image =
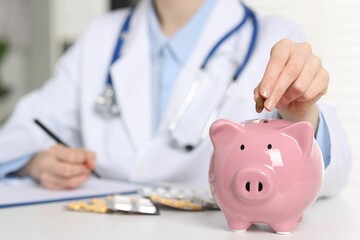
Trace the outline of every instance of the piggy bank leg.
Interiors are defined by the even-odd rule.
[[[301,222],[302,216],[298,217],[296,217],[285,220],[287,221],[271,224],[271,226],[276,233],[282,235],[287,235],[293,233],[291,232],[295,229],[296,223],[300,220]]]
[[[228,218],[227,216],[227,222],[230,230],[234,232],[240,233],[241,232],[246,232],[248,228],[252,225],[252,223],[241,221],[237,219]]]

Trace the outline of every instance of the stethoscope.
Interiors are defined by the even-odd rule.
[[[236,87],[237,81],[247,64],[254,51],[258,32],[258,23],[254,12],[244,4],[241,5],[244,7],[245,13],[243,19],[232,29],[219,40],[213,47],[204,60],[200,68],[195,75],[188,92],[184,100],[175,114],[167,129],[168,142],[170,146],[176,149],[190,152],[191,151],[201,144],[202,141],[206,138],[208,129],[213,121],[215,121],[224,105],[231,97]],[[199,139],[196,143],[190,144],[180,144],[174,137],[174,133],[190,105],[205,74],[205,70],[210,60],[222,44],[241,29],[249,19],[253,26],[252,34],[249,46],[243,61],[239,66],[235,72],[232,79],[229,84],[222,99],[210,114],[207,122],[204,126]],[[117,103],[113,86],[112,79],[109,68],[105,88],[101,95],[96,99],[95,106],[95,110],[99,115],[105,119],[108,119],[120,116],[120,110]],[[129,32],[131,19],[135,8],[132,8],[129,13],[122,26],[112,58],[110,66],[121,57],[121,52],[127,33]]]

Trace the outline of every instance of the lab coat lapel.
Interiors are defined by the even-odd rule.
[[[151,137],[151,87],[150,54],[148,37],[147,14],[148,1],[143,1],[136,7],[131,24],[129,34],[126,38],[124,47],[122,57],[112,65],[111,70],[117,101],[119,105],[125,133],[129,135],[134,145],[137,149],[147,140]]]
[[[161,125],[162,132],[172,120],[186,96],[191,86],[191,84],[197,71],[200,67],[207,55],[217,42],[243,19],[245,13],[240,1],[235,0],[222,0],[217,2],[197,43],[189,59],[181,71],[178,78],[166,113]],[[213,81],[214,79],[210,78],[207,73],[202,81]],[[224,72],[222,76],[223,78],[227,78],[228,72]],[[185,113],[184,120],[181,122],[185,122],[186,115]],[[208,93],[207,97],[211,96],[211,93]],[[199,114],[209,114],[200,112]],[[208,69],[204,70],[208,73]],[[210,60],[213,61],[215,57]],[[190,118],[196,116],[189,116]]]

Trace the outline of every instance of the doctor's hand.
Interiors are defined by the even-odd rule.
[[[23,168],[19,170],[17,174],[23,176],[30,176],[40,183],[44,187],[50,189],[73,189],[83,185],[90,176],[92,171],[95,167],[95,153],[82,149],[68,148],[62,145],[54,145],[54,146],[33,156],[33,158]]]
[[[305,120],[310,121],[313,125],[314,129],[317,129],[319,113],[316,103],[319,98],[327,92],[329,80],[329,73],[322,67],[321,59],[313,54],[311,47],[308,43],[296,43],[288,39],[284,39],[275,44],[272,48],[269,61],[263,77],[261,81],[254,91],[254,98],[257,103],[262,98],[265,109],[271,111],[276,108],[283,119],[294,121],[300,121]]]

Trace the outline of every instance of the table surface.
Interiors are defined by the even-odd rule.
[[[298,239],[305,240],[309,239],[344,240],[359,239],[360,218],[360,176],[354,170],[346,189],[337,197],[319,200],[305,212],[303,222],[299,223],[292,235],[286,236],[277,235],[266,225],[254,225],[245,233],[234,233],[228,230],[224,215],[219,211],[193,212],[176,211],[162,208],[161,215],[157,216],[132,215],[124,214],[102,214],[71,212],[64,209],[65,202],[59,203],[47,204],[0,209],[0,239],[25,239],[29,240],[36,239],[64,239],[69,240],[90,239],[135,239],[158,240],[165,239],[169,240],[176,239],[198,239],[215,240],[224,239],[228,240],[243,239]]]

